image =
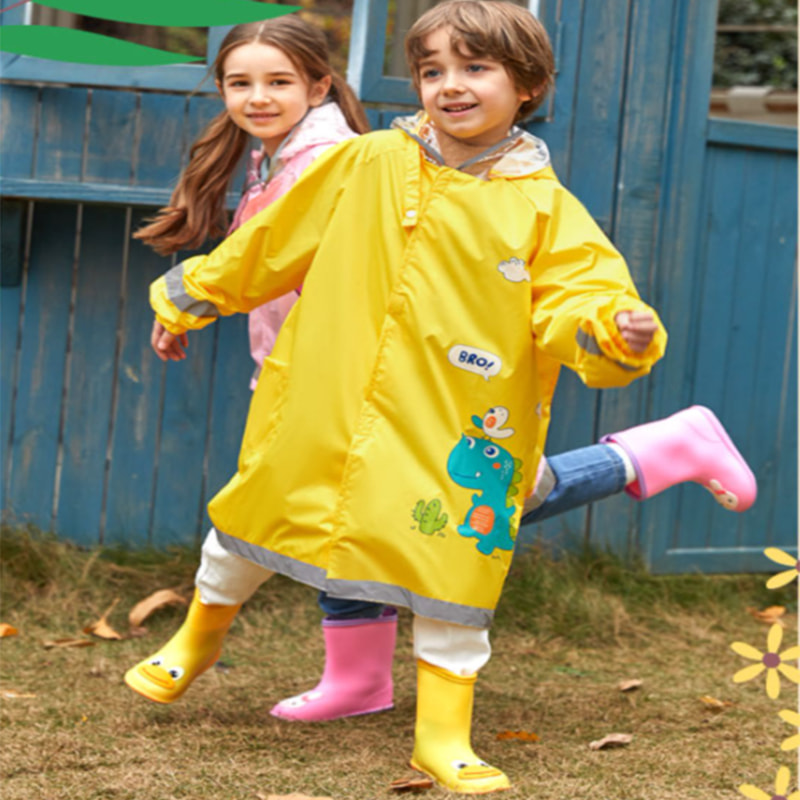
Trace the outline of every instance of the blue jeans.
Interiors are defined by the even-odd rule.
[[[603,444],[597,444],[555,455],[547,460],[555,478],[555,486],[542,504],[522,518],[521,524],[539,522],[570,510],[592,503],[621,492],[625,485],[625,464],[613,448]],[[385,606],[367,601],[348,600],[331,597],[324,592],[320,592],[318,601],[321,608],[328,616],[338,619],[363,618],[378,618]]]

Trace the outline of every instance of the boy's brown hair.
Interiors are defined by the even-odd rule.
[[[526,118],[540,105],[553,82],[554,58],[549,38],[542,24],[526,9],[511,3],[492,0],[448,0],[426,11],[412,26],[405,39],[405,51],[415,88],[419,91],[420,63],[431,53],[424,48],[424,41],[428,35],[444,27],[452,28],[452,45],[461,53],[479,57],[488,57],[503,64],[518,90],[532,93],[532,100],[523,102],[517,114],[517,121]]]

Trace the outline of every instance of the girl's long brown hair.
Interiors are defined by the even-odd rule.
[[[190,149],[189,164],[180,176],[167,207],[162,208],[152,220],[133,234],[163,256],[179,250],[199,247],[208,238],[216,238],[226,233],[228,225],[225,201],[229,183],[247,145],[249,135],[235,124],[225,110],[212,120]],[[223,82],[225,57],[237,46],[257,42],[274,46],[284,52],[312,85],[330,74],[333,80],[328,96],[339,105],[350,127],[359,134],[370,130],[364,111],[351,88],[330,66],[327,43],[321,31],[300,19],[295,13],[261,22],[250,23],[234,26],[224,39],[212,68],[217,82]]]

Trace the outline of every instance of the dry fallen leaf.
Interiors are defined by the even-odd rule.
[[[721,701],[711,696],[701,696],[699,700],[713,712],[718,713],[734,705],[731,701]]]
[[[626,746],[632,742],[633,736],[628,734],[612,733],[599,740],[594,741],[589,744],[590,749],[595,750],[607,749]]]
[[[62,639],[43,641],[43,645],[44,649],[94,646],[96,642],[86,639],[62,638]]]
[[[746,610],[753,618],[762,623],[771,625],[777,623],[784,624],[781,618],[786,613],[786,608],[782,606],[771,606],[763,610],[759,610],[755,608],[749,607]]]
[[[2,623],[0,626],[0,638],[3,638],[18,635],[18,629],[11,625],[7,623]]]
[[[24,699],[35,698],[37,694],[29,693],[25,693],[19,692],[13,689],[2,689],[0,692],[0,696],[6,699]]]
[[[429,778],[417,775],[411,777],[398,779],[391,782],[389,787],[391,791],[398,792],[419,792],[433,788],[434,782]]]
[[[174,604],[178,604],[187,605],[187,600],[172,589],[162,589],[153,593],[135,605],[133,609],[129,612],[128,618],[131,628],[140,628],[144,620],[155,611],[167,605]]]
[[[84,628],[82,632],[96,636],[103,639],[112,640],[121,640],[122,636],[111,627],[107,620],[108,617],[119,602],[119,598],[116,598],[105,612],[100,619]]]
[[[632,679],[630,680],[623,681],[618,684],[618,689],[622,692],[626,692],[633,691],[639,688],[643,685],[643,681],[639,679]]]
[[[539,737],[536,733],[525,731],[512,731],[508,730],[499,732],[495,735],[497,740],[518,740],[534,742],[538,741]]]

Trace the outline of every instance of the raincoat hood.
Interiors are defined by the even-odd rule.
[[[505,139],[457,168],[474,176],[489,180],[496,178],[515,178],[531,176],[540,171],[551,166],[549,151],[544,141],[515,125]],[[392,123],[392,128],[402,131],[419,143],[428,159],[433,163],[444,165],[444,160],[440,152],[437,130],[425,112],[421,111],[412,116],[396,118]]]

